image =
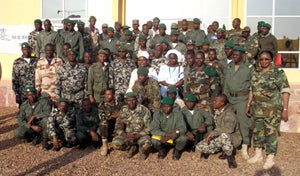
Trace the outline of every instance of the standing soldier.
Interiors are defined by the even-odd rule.
[[[191,30],[187,32],[186,37],[187,40],[194,40],[197,48],[199,50],[201,45],[202,45],[203,42],[206,37],[204,30],[200,29],[200,25],[201,23],[200,19],[196,18],[194,18],[193,21],[193,29],[191,29]]]
[[[134,19],[133,21],[132,19],[132,29],[133,27],[132,33],[133,31],[133,37],[132,35],[134,42],[135,40],[137,37],[137,35],[138,37],[141,32],[139,29],[140,23],[139,25],[139,20],[138,19]]]
[[[259,48],[259,44],[257,39],[251,36],[250,35],[250,27],[247,26],[243,29],[241,37],[239,39],[239,45],[245,48],[246,50],[246,56],[250,64],[255,65],[256,59],[255,61],[256,56],[258,53]]]
[[[115,131],[118,135],[113,138],[112,144],[114,149],[120,150],[124,150],[129,149],[126,156],[130,159],[136,153],[138,149],[142,155],[142,159],[146,159],[148,156],[150,147],[152,146],[150,138],[150,129],[151,113],[146,107],[142,105],[137,103],[136,95],[132,92],[128,92],[125,97],[126,105],[122,107],[120,113],[120,117],[117,118]]]
[[[236,18],[232,21],[232,25],[233,29],[232,29],[227,32],[227,36],[226,38],[227,40],[231,40],[235,45],[238,44],[238,39],[241,35],[242,34],[242,30],[240,26],[241,22],[242,21],[238,18]]]
[[[178,40],[179,33],[178,30],[172,30],[171,33],[169,45],[171,46],[171,49],[175,49],[179,51],[180,53],[185,54],[187,50],[187,48],[185,44],[179,41]]]
[[[16,96],[16,101],[19,105],[20,106],[25,100],[25,88],[28,87],[34,87],[35,85],[35,70],[37,62],[37,59],[31,57],[31,49],[30,45],[26,42],[25,42],[21,44],[21,46],[22,56],[14,61],[13,65],[12,76],[12,88]]]
[[[166,63],[166,59],[164,55],[161,53],[163,52],[162,49],[163,49],[161,45],[157,45],[154,50],[154,55],[151,59],[151,64],[150,64],[152,68],[154,68],[156,70],[157,74],[159,74],[160,68],[160,67]]]
[[[93,41],[92,37],[89,33],[85,32],[84,28],[85,24],[83,21],[79,20],[77,23],[78,32],[80,32],[82,36],[83,41],[84,51],[92,52],[93,50]],[[92,56],[93,60],[95,59]]]
[[[156,45],[161,43],[164,40],[168,42],[170,41],[170,36],[165,32],[166,30],[167,29],[165,24],[164,23],[160,23],[158,27],[159,31],[159,34],[154,36],[151,41],[150,45],[150,49],[151,48],[153,49]]]
[[[92,39],[92,47],[93,57],[96,56],[100,46],[100,44],[99,37],[100,39],[99,29],[95,27],[96,22],[97,20],[95,16],[90,16],[89,21],[89,26],[88,26],[84,28],[84,31],[90,35]]]
[[[108,25],[109,24],[103,23],[102,26],[102,33],[100,33],[98,41],[98,45],[102,44],[103,41],[107,39]]]
[[[103,41],[100,46],[102,50],[103,49],[107,48],[111,51],[110,52],[114,53],[112,52],[117,52],[116,48],[116,44],[117,40],[114,36],[114,28],[110,27],[108,27],[107,38],[104,40]]]
[[[224,58],[226,57],[226,55],[224,51],[224,45],[226,42],[227,41],[223,38],[225,37],[224,34],[225,30],[223,28],[219,28],[216,33],[217,35],[217,39],[212,41],[211,46],[210,44],[210,48],[212,48],[216,49],[217,57],[217,58],[219,61]]]
[[[275,36],[274,35],[270,33],[271,25],[267,23],[263,23],[262,25],[262,29],[261,36],[259,39],[260,48],[263,52],[264,50],[271,51],[272,53],[274,58],[276,58],[276,57],[278,50],[277,40]]]
[[[36,50],[37,40],[37,35],[43,30],[42,25],[42,21],[40,19],[36,19],[34,22],[35,30],[31,32],[30,33],[28,37],[28,42],[32,48],[33,52],[34,51]]]

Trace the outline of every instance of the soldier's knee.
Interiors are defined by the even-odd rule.
[[[76,134],[76,137],[80,143],[86,142],[89,138],[87,134],[84,134],[86,133],[82,131],[78,131]]]
[[[174,141],[177,143],[187,143],[188,139],[189,138],[185,135],[181,135]]]
[[[160,148],[161,144],[161,142],[160,141],[155,139],[151,139],[151,144],[152,142],[153,147],[157,149],[158,148]]]

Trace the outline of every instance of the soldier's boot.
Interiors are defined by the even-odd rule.
[[[42,149],[45,150],[49,150],[50,148],[48,144],[48,139],[43,137],[42,140]]]
[[[228,167],[231,168],[237,168],[237,164],[235,158],[235,157],[232,153],[232,155],[227,156]]]
[[[220,160],[223,160],[227,159],[227,155],[223,152],[222,153],[219,157]]]
[[[126,155],[127,158],[131,158],[137,153],[137,149],[138,149],[136,145],[132,145],[128,151]]]
[[[200,158],[207,159],[209,158],[209,154],[207,153],[201,153]]]
[[[273,154],[269,154],[267,157],[265,164],[264,163],[263,168],[267,170],[267,169],[271,169],[275,163],[274,160],[274,155]]]
[[[255,163],[261,161],[262,161],[263,157],[262,156],[262,148],[255,148],[255,155],[246,162],[251,163]]]
[[[107,140],[102,140],[102,145],[100,149],[100,154],[103,156],[107,156],[108,152],[108,144]]]
[[[181,152],[182,153],[180,150],[174,148],[173,153],[173,160],[179,160],[181,156]]]
[[[164,159],[166,157],[167,153],[166,149],[162,148],[163,149],[159,149],[158,152],[158,159]]]
[[[32,142],[32,146],[33,144],[34,146],[40,143],[41,143],[41,134],[37,133]]]
[[[248,145],[246,144],[242,144],[242,150],[241,148],[242,157],[244,160],[248,160],[249,159],[248,150]]]

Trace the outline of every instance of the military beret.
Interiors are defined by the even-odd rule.
[[[113,52],[112,50],[111,55],[117,55],[118,56],[119,55],[118,52],[114,51]]]
[[[260,26],[261,26],[266,22],[262,21],[259,21],[257,25]]]
[[[159,28],[166,29],[166,25],[164,23],[160,23],[158,27]]]
[[[222,28],[219,28],[215,31],[218,32],[224,32],[226,31]]]
[[[41,23],[43,22],[39,19],[35,19],[34,22],[35,23]]]
[[[126,45],[122,44],[120,46],[120,51],[127,51],[127,49]]]
[[[245,52],[246,51],[244,47],[238,46],[234,46],[233,49],[235,51]]]
[[[75,25],[75,21],[74,20],[70,20],[70,18],[67,23],[69,24],[69,23],[73,25]]]
[[[178,24],[176,23],[172,23],[171,25],[171,29],[178,29]]]
[[[131,36],[132,35],[132,31],[128,30],[126,30],[125,33],[125,35],[130,35]]]
[[[263,23],[262,26],[267,28],[270,29],[271,29],[271,25],[268,23]]]
[[[141,67],[143,68],[139,68],[137,71],[137,74],[148,75],[149,72],[147,68]]]
[[[173,93],[177,92],[177,88],[175,86],[171,85],[172,86],[168,86],[167,91],[168,92]]]
[[[202,45],[207,44],[205,45],[210,45],[210,43],[208,39],[206,39],[204,40]]]
[[[26,42],[24,42],[21,44],[21,48],[31,48],[30,44]]]
[[[242,31],[245,32],[243,31],[247,32],[250,32],[251,30],[249,26],[245,26]]]
[[[200,24],[201,22],[202,21],[198,18],[194,18],[193,21],[193,23]]]
[[[169,45],[169,41],[167,39],[163,39],[161,42],[161,44],[164,44]]]
[[[137,58],[137,54],[133,52],[131,55],[131,57],[132,59]]]
[[[171,33],[171,35],[179,35],[179,31],[177,30],[172,30]]]
[[[149,53],[146,51],[142,51],[138,52],[138,57],[144,57],[145,59],[149,59]]]
[[[95,16],[90,16],[89,19],[90,21],[92,19],[97,20]]]
[[[117,21],[113,24],[118,25],[122,25],[121,22]]]
[[[102,26],[102,28],[108,28],[108,24],[107,23],[103,23]]]
[[[195,102],[196,102],[196,96],[193,94],[187,94],[185,98],[186,101]]]
[[[112,27],[108,27],[108,31],[110,31],[114,32],[114,28]]]
[[[122,27],[123,29],[127,29],[131,28],[131,27],[127,25],[123,25]]]
[[[79,20],[77,21],[77,25],[85,25],[85,23],[83,21]]]
[[[25,92],[36,92],[36,91],[35,87],[26,87],[25,90]]]
[[[139,37],[140,40],[147,40],[147,36],[144,34],[140,34]]]
[[[70,19],[66,18],[62,20],[62,22],[63,24],[67,24],[69,20]]]
[[[161,103],[164,104],[173,105],[174,103],[173,99],[169,97],[165,97],[163,98]]]
[[[105,50],[101,49],[98,51],[98,54],[103,54],[107,55],[108,54]]]
[[[159,21],[161,20],[157,17],[155,17],[154,16],[153,21],[155,20],[159,20]]]
[[[224,46],[227,47],[235,48],[233,47],[235,46],[234,43],[231,41],[226,41]]]
[[[66,98],[61,98],[60,97],[59,102],[64,102],[68,104],[69,104],[69,100]]]
[[[134,19],[133,21],[132,19],[132,24],[139,24],[139,20],[138,19]]]
[[[186,44],[189,45],[195,45],[195,41],[190,39],[189,41],[188,39]]]
[[[133,92],[129,92],[125,94],[125,98],[136,98],[136,94]]]

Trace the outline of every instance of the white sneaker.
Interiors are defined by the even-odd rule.
[[[242,144],[242,149],[241,150],[242,154],[242,158],[245,160],[248,160],[249,159],[248,150],[248,145],[246,144]]]
[[[249,163],[255,163],[263,160],[262,153],[262,149],[260,148],[255,148],[255,155],[251,158],[246,161]]]
[[[263,168],[267,170],[272,168],[275,163],[274,160],[274,156],[275,155],[271,154],[269,155],[268,155],[265,163],[263,167]]]

